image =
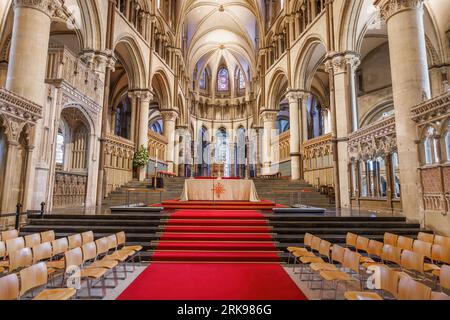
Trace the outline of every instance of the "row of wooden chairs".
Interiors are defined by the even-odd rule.
[[[130,258],[135,257],[138,252],[142,250],[142,246],[125,246],[126,239],[124,231],[94,241],[93,232],[74,235],[38,245],[32,248],[33,259],[22,263],[21,267],[26,267],[18,274],[12,273],[0,279],[0,291],[10,292],[8,295],[0,295],[0,299],[18,299],[29,292],[48,284],[49,275],[54,273],[55,269],[62,270],[62,282],[60,286],[64,286],[64,282],[68,279],[67,275],[75,269],[79,270],[79,280],[87,280],[88,295],[91,296],[92,281],[102,281],[102,289],[104,294],[106,277],[113,271],[115,286],[118,280],[116,267],[120,264],[124,265],[125,276],[126,268],[125,264]],[[62,300],[73,298],[77,293],[71,288],[61,288],[52,290],[45,290],[33,297],[39,300],[43,299]],[[32,281],[27,277],[22,279],[22,271],[26,274],[34,272],[39,275],[38,280]],[[63,254],[63,258],[59,260],[51,260],[56,256]],[[45,268],[46,276],[42,275]]]
[[[304,239],[305,247],[292,247],[288,248],[289,252],[302,264],[300,275],[302,277],[304,266],[309,266],[311,274],[318,272],[321,279],[321,296],[322,296],[324,280],[334,282],[336,295],[339,282],[359,281],[361,290],[363,289],[364,274],[360,271],[366,270],[371,266],[378,266],[387,263],[393,262],[399,266],[403,271],[424,273],[420,266],[424,267],[424,256],[408,250],[404,250],[363,237],[358,237],[354,243],[355,252],[341,246],[335,245],[310,234],[306,234]],[[366,256],[361,255],[362,252],[369,253],[376,256],[381,262],[375,262],[370,255]],[[338,269],[339,264],[345,270],[351,271],[350,274]],[[406,277],[410,274],[403,273]]]
[[[0,232],[0,241],[5,241],[11,239],[16,238],[20,235],[19,234],[18,230],[14,229],[12,230],[8,230]]]

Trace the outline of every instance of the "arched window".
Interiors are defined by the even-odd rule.
[[[162,136],[163,132],[163,123],[162,119],[157,119],[159,120],[156,120],[150,124],[149,129],[156,133],[161,134]]]
[[[64,135],[61,130],[60,128],[58,131],[56,145],[56,154],[55,161],[57,165],[62,166],[64,163],[64,152],[65,140]]]
[[[238,86],[239,90],[244,90],[246,86],[245,79],[244,75],[241,69],[238,69],[238,76],[237,78],[238,82]]]
[[[450,160],[450,121],[447,122],[446,131],[444,131],[443,138],[444,147],[441,149],[445,150],[446,154],[442,156],[444,160],[445,158],[448,163]]]
[[[312,96],[309,100],[307,106],[307,115],[308,135],[308,139],[313,139],[322,136],[324,133],[324,120],[323,116],[322,107],[316,96]]]
[[[439,162],[439,157],[437,153],[437,150],[435,134],[435,128],[431,126],[426,129],[422,147],[423,149],[423,158],[422,162],[427,165],[431,165],[435,163]]]
[[[199,83],[199,88],[202,90],[206,90],[206,77],[207,79],[206,69],[204,69],[201,75]]]
[[[128,139],[130,138],[131,113],[131,105],[130,100],[126,94],[122,98],[118,105],[116,109],[115,118],[115,129],[114,131],[115,135]]]
[[[229,91],[229,74],[228,70],[224,67],[223,67],[219,69],[217,80],[217,90],[220,92],[225,92]]]

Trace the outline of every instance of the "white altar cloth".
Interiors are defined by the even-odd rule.
[[[238,180],[216,179],[185,179],[184,189],[180,201],[241,201],[258,202],[260,201],[258,196],[254,182],[251,180]]]

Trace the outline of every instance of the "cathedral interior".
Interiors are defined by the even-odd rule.
[[[450,1],[440,0],[127,0],[1,0],[0,5],[0,231],[21,227],[22,232],[42,231],[29,215],[42,214],[55,231],[60,218],[61,235],[77,232],[70,225],[79,214],[91,219],[105,219],[119,206],[167,204],[167,210],[189,180],[213,178],[252,181],[260,197],[287,208],[299,204],[325,208],[329,215],[341,216],[353,224],[358,217],[375,216],[397,218],[414,226],[413,235],[421,230],[446,239],[450,251],[450,42]],[[302,243],[305,232],[297,231]],[[335,241],[347,241],[344,234]],[[281,243],[299,243],[291,239]]]

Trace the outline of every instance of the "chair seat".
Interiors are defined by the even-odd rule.
[[[112,254],[106,256],[101,260],[113,260],[121,262],[124,262],[129,256],[130,255],[126,252],[121,252],[117,251]]]
[[[440,270],[440,267],[434,264],[429,263],[425,263],[424,266],[424,271],[427,272],[431,272],[435,270]]]
[[[338,269],[335,265],[328,263],[312,263],[311,265],[310,263],[310,268],[314,271],[338,271]]]
[[[57,269],[65,269],[65,261],[63,260],[58,260],[56,261],[50,261],[46,262],[46,264],[48,268]]]
[[[134,255],[138,252],[137,251],[124,248],[120,249],[116,251],[119,252],[121,254],[129,256],[129,257]]]
[[[371,266],[384,266],[384,264],[382,263],[376,262],[372,261],[374,262],[368,262],[362,263],[362,267],[366,269],[367,269]]]
[[[9,261],[5,260],[1,260],[3,261],[0,261],[0,267],[9,267]]]
[[[304,257],[315,257],[315,254],[313,252],[305,251],[296,251],[292,254],[297,258]]]
[[[375,263],[375,262],[372,258],[365,256],[361,256],[360,263],[362,264],[371,263]]]
[[[86,268],[90,269],[94,268],[101,268],[112,269],[118,265],[118,262],[114,260],[98,260],[86,267]]]
[[[307,252],[307,249],[302,247],[289,247],[287,248],[288,252],[294,253],[292,252],[298,251]]]
[[[363,292],[347,291],[346,293],[345,291],[344,297],[348,300],[356,301],[357,300],[384,300],[380,295],[374,292]]]
[[[121,250],[126,250],[133,251],[137,252],[142,250],[143,248],[143,247],[139,245],[134,245],[136,246],[125,246],[120,249]]]
[[[98,279],[102,277],[108,270],[109,269],[103,268],[88,268],[86,269],[82,269],[80,273],[80,276],[83,278],[89,278]]]
[[[4,273],[3,272],[5,269],[2,267],[0,267],[0,273]]]
[[[440,276],[440,269],[438,270],[433,270],[432,273],[433,275],[439,278]]]
[[[431,295],[431,300],[450,300],[450,296],[442,292],[432,292]]]
[[[48,289],[41,292],[32,300],[68,300],[72,298],[76,295],[76,289],[72,288],[63,288],[59,289]]]
[[[344,272],[338,271],[321,271],[320,274],[320,276],[324,279],[328,281],[357,281],[357,280],[348,274]]]
[[[325,262],[322,258],[318,257],[301,257],[300,260],[303,264],[320,263],[325,263]]]

